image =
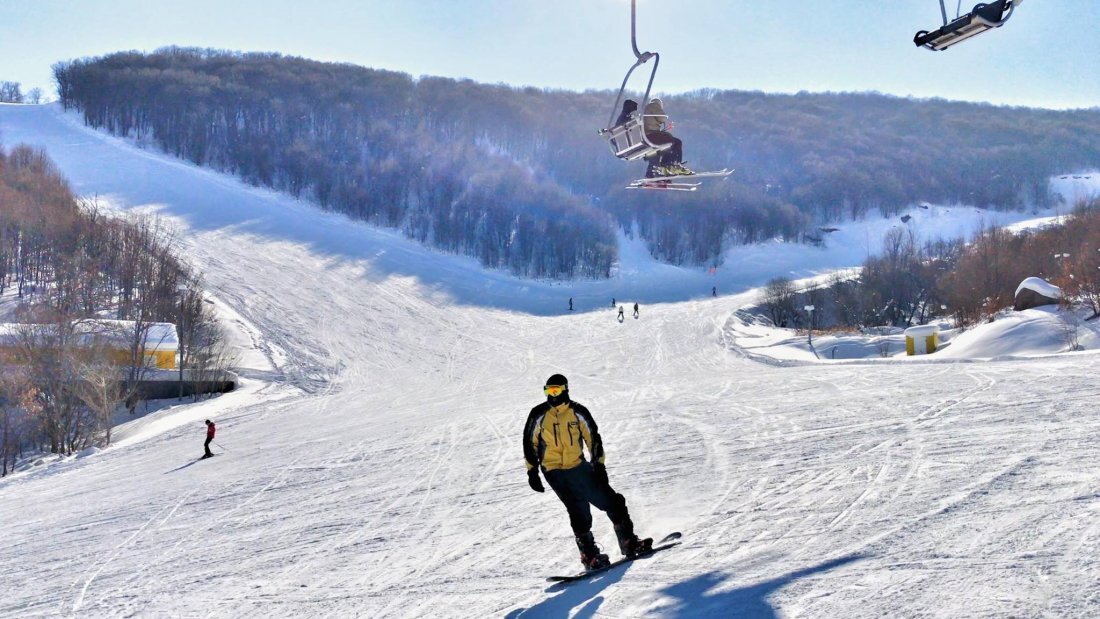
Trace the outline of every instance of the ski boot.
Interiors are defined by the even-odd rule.
[[[580,559],[586,570],[590,571],[604,568],[611,564],[607,555],[601,553],[595,542],[591,531],[581,536],[576,536],[576,541],[580,554]]]
[[[677,163],[667,166],[669,172],[673,175],[692,175],[695,173],[688,168],[682,163]]]
[[[615,525],[615,531],[618,539],[620,550],[624,557],[632,559],[652,551],[653,540],[650,538],[641,539],[636,536],[631,525]]]

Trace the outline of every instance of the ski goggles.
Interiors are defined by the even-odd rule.
[[[544,388],[544,394],[552,397],[556,397],[560,395],[567,390],[567,386],[553,385],[545,385]]]

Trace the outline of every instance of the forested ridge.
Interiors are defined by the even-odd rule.
[[[693,194],[625,191],[626,182],[643,174],[644,164],[616,161],[596,133],[612,114],[613,91],[572,92],[512,87],[398,73],[271,54],[168,48],[150,54],[127,52],[60,63],[53,68],[62,105],[80,110],[89,125],[154,143],[174,155],[318,202],[322,207],[403,231],[413,239],[530,277],[605,277],[616,259],[615,226],[641,234],[657,258],[677,264],[714,264],[728,245],[777,237],[797,239],[813,225],[872,212],[892,213],[920,201],[1009,208],[1050,203],[1046,180],[1053,174],[1100,166],[1100,110],[1053,111],[863,94],[771,95],[757,92],[703,91],[663,98],[694,169],[737,168],[735,175]]]

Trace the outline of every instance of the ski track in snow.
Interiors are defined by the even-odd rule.
[[[196,463],[203,435],[198,423],[179,425],[114,448],[0,482],[0,616],[647,617],[1079,617],[1100,615],[1100,453],[1095,398],[1096,354],[973,363],[764,363],[734,344],[738,308],[751,301],[746,294],[641,306],[641,318],[617,322],[611,305],[563,316],[508,310],[498,300],[525,295],[517,307],[563,302],[563,288],[482,272],[465,259],[437,255],[395,237],[92,132],[50,107],[0,107],[5,142],[43,144],[81,195],[97,195],[115,210],[155,212],[179,228],[188,253],[257,355],[242,374],[275,384],[229,406],[195,405],[195,420],[215,409],[225,454]],[[680,529],[684,545],[570,587],[546,587],[544,576],[576,570],[575,550],[564,509],[550,492],[536,495],[526,486],[520,446],[521,427],[545,377],[559,371],[569,376],[575,398],[592,409],[604,437],[611,482],[625,495],[640,532],[657,537]],[[594,531],[605,548],[614,549],[610,524],[596,511]]]

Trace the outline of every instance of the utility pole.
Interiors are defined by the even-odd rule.
[[[183,346],[184,332],[185,299],[187,288],[184,284],[178,284],[177,289],[180,296],[180,315],[179,334],[177,346],[178,352],[178,364],[179,368],[178,381],[178,402],[182,402],[183,392],[183,372],[184,350]]]
[[[812,344],[813,313],[815,306],[813,305],[807,305],[803,308],[808,314],[809,322],[807,330],[808,342],[809,349],[815,354],[815,358],[819,358]]]

